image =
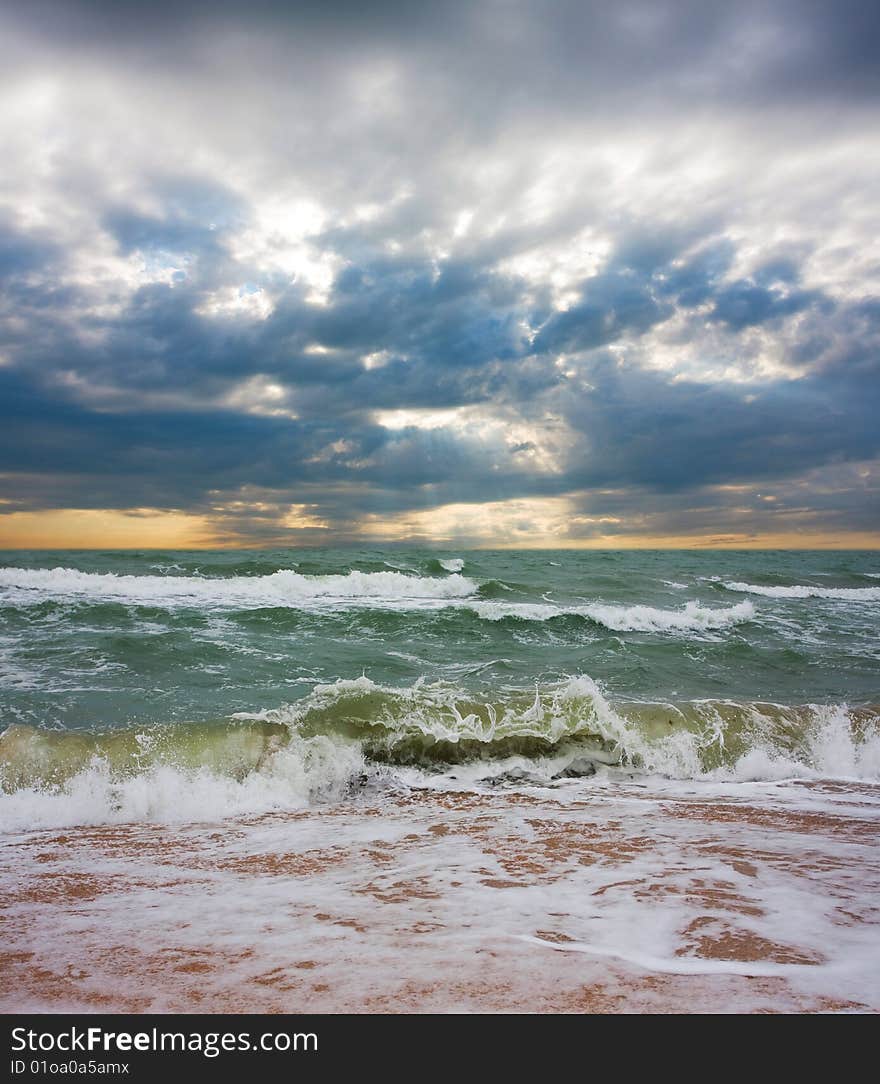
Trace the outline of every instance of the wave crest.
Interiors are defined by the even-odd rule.
[[[817,598],[846,601],[880,601],[880,587],[852,588],[829,588],[810,585],[794,585],[788,586],[758,585],[735,581],[726,581],[722,585],[726,590],[782,599],[796,599]]]
[[[440,559],[438,562],[441,568],[448,572],[453,573],[461,572],[464,566],[464,560],[459,558],[452,558],[448,559]]]
[[[279,607],[313,605],[333,606],[419,603],[467,598],[477,590],[473,581],[456,574],[440,578],[409,575],[399,571],[369,572],[352,571],[343,575],[304,575],[292,570],[282,570],[261,576],[203,577],[121,575],[113,573],[90,573],[68,568],[40,569],[1,568],[0,589],[8,601],[18,605],[54,599],[83,599],[171,607]]]
[[[419,682],[404,688],[382,686],[365,677],[316,686],[308,696],[283,708],[244,714],[224,724],[179,724],[87,734],[14,725],[0,735],[0,819],[5,830],[134,820],[209,821],[240,814],[299,808],[317,801],[335,800],[372,781],[384,785],[494,786],[509,783],[550,786],[600,770],[641,772],[681,779],[738,780],[833,777],[880,780],[880,713],[876,707],[850,709],[843,705],[790,707],[707,700],[678,705],[634,703],[613,705],[592,678],[582,675],[532,690],[507,690],[493,699],[481,699],[449,684]]]
[[[572,606],[548,604],[510,603],[489,601],[469,605],[480,617],[495,621],[511,618],[530,621],[544,621],[563,616],[577,616],[587,619],[612,631],[625,632],[676,632],[681,633],[713,631],[751,620],[755,614],[753,604],[747,600],[727,608],[707,607],[696,601],[689,602],[679,611],[640,605],[625,606],[596,603]]]

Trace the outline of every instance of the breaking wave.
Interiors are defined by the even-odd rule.
[[[455,559],[439,560],[439,566],[449,573],[460,573],[464,566],[464,560],[459,558],[453,558]]]
[[[747,600],[729,607],[708,607],[692,600],[678,610],[639,605],[616,605],[600,603],[507,602],[502,596],[510,594],[513,588],[493,578],[481,584],[461,575],[462,559],[436,561],[449,575],[425,576],[397,571],[369,572],[354,571],[331,575],[305,575],[287,568],[267,575],[215,577],[166,575],[147,576],[84,572],[68,568],[40,569],[0,568],[0,603],[23,607],[51,600],[213,610],[267,608],[287,608],[322,611],[352,609],[434,610],[452,607],[466,608],[481,619],[492,621],[511,619],[542,622],[559,617],[578,617],[617,632],[697,633],[722,629],[753,619],[753,604]]]
[[[799,599],[816,598],[846,601],[880,601],[880,587],[852,588],[830,588],[807,585],[777,586],[758,585],[741,582],[728,581],[723,583],[724,588],[731,591],[782,599]]]
[[[230,816],[293,809],[357,794],[365,787],[447,786],[452,787],[565,786],[598,772],[647,773],[681,779],[740,780],[831,777],[880,780],[880,712],[877,707],[799,706],[713,701],[613,704],[590,677],[581,675],[531,690],[502,689],[494,699],[481,699],[451,684],[418,682],[403,688],[380,685],[365,677],[316,686],[308,696],[283,708],[243,714],[216,724],[172,724],[92,732],[51,730],[13,724],[0,737],[0,824],[5,830],[130,821],[211,821]]]
[[[640,605],[626,606],[595,603],[575,606],[524,603],[486,602],[470,605],[480,617],[495,621],[512,618],[529,621],[544,621],[563,616],[580,616],[615,632],[675,632],[682,633],[718,630],[750,620],[754,617],[754,608],[750,602],[746,601],[727,608],[713,608],[703,606],[692,600],[680,609],[672,610]]]
[[[84,599],[170,607],[280,607],[316,605],[337,606],[421,603],[466,598],[478,588],[474,582],[459,575],[438,578],[404,574],[398,571],[370,572],[352,571],[344,575],[303,575],[289,569],[261,576],[201,577],[123,575],[111,573],[88,573],[68,568],[34,569],[2,568],[0,572],[0,591],[6,601],[16,605],[53,599]]]

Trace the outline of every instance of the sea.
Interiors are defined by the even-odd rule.
[[[878,1011],[880,1002],[880,553],[845,551],[466,550],[392,546],[244,551],[10,551],[0,554],[0,824],[16,986],[5,1007],[199,1011],[209,1003],[227,1010],[414,1011]],[[110,943],[125,954],[128,967],[98,949]]]

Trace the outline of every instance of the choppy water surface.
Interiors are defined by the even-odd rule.
[[[0,555],[0,775],[0,815],[9,827],[149,818],[191,819],[332,800],[357,788],[452,784],[484,787],[588,785],[594,772],[650,773],[678,779],[880,778],[880,554],[869,552],[509,552],[400,549],[237,552],[11,553]]]

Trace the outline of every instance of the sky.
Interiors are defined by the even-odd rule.
[[[265,546],[423,541],[466,546],[880,546],[880,7],[860,0],[652,0],[312,1],[0,1],[0,547]]]

